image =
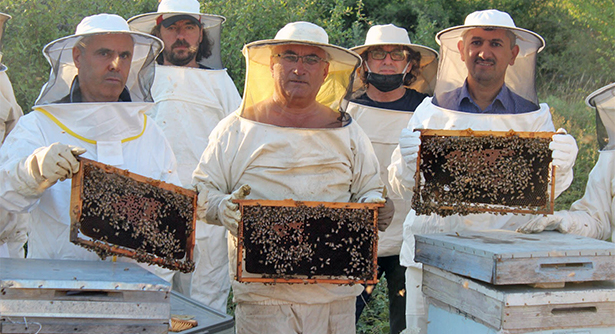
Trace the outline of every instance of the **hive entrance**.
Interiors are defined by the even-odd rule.
[[[554,174],[550,165],[552,152],[549,147],[553,133],[543,132],[484,132],[444,130],[421,130],[421,142],[412,207],[418,214],[423,215],[434,213],[442,216],[483,212],[504,213],[523,213],[546,214],[553,212],[553,196]]]
[[[96,252],[103,258],[114,254],[131,257],[141,262],[156,264],[170,269],[188,272],[193,270],[192,253],[194,245],[194,217],[195,193],[186,189],[148,178],[86,159],[81,159],[81,169],[73,178],[73,188],[71,196],[71,241]]]

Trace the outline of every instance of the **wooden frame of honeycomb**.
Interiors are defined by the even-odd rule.
[[[242,215],[238,230],[237,259],[237,277],[238,282],[290,283],[375,284],[377,280],[377,250],[378,232],[377,227],[378,209],[383,204],[363,203],[345,203],[298,201],[288,199],[280,201],[270,200],[234,200],[239,204]]]
[[[421,145],[418,158],[412,207],[419,215],[428,215],[434,213],[443,216],[455,214],[465,215],[473,213],[489,212],[499,214],[511,213],[520,214],[553,214],[555,186],[555,168],[550,164],[552,151],[548,147],[554,132],[478,131],[468,130],[439,130],[421,129]]]
[[[193,254],[195,241],[196,207],[197,196],[196,192],[177,186],[84,158],[78,158],[81,163],[80,169],[72,178],[70,214],[71,218],[70,241],[95,252],[102,258],[117,255],[133,258],[138,261],[158,265],[169,269],[190,272],[194,270]]]

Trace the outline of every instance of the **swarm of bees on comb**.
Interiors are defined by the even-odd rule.
[[[193,198],[165,189],[154,186],[146,182],[139,182],[127,176],[108,172],[92,164],[82,164],[83,173],[81,214],[79,220],[73,227],[92,239],[92,242],[78,244],[97,253],[102,259],[118,253],[113,251],[119,248],[129,251],[119,255],[128,255],[138,261],[162,266],[169,269],[190,272],[194,270],[194,263],[186,258],[189,236],[193,234]]]
[[[332,280],[339,276],[350,281],[365,281],[373,279],[375,270],[374,260],[377,231],[374,224],[374,211],[366,208],[354,209],[327,207],[321,204],[316,206],[299,205],[295,206],[267,206],[263,205],[243,206],[240,240],[245,250],[245,270],[250,273],[257,273],[266,278],[327,277]]]
[[[488,212],[499,214],[512,213],[552,213],[553,208],[550,200],[550,184],[553,177],[550,165],[552,159],[549,144],[552,139],[548,136],[522,137],[516,134],[475,136],[471,135],[458,136],[438,135],[422,135],[418,170],[416,176],[412,206],[418,215],[428,215],[435,213],[441,216],[446,216],[454,214],[465,215],[473,213]]]

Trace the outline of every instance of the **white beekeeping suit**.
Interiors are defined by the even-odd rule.
[[[246,88],[241,108],[220,122],[211,135],[207,147],[194,174],[194,183],[200,191],[199,202],[206,201],[203,209],[208,223],[228,226],[222,219],[227,212],[219,207],[228,201],[229,195],[249,185],[252,189],[248,197],[252,199],[283,200],[283,199],[334,202],[356,202],[362,199],[382,198],[382,182],[379,180],[378,162],[368,139],[357,123],[353,122],[343,111],[344,104],[340,102],[348,92],[352,74],[360,63],[360,58],[354,52],[328,44],[328,36],[322,28],[307,22],[290,23],[280,30],[274,39],[254,42],[244,46],[243,52],[247,62]],[[362,291],[362,285],[347,286],[334,284],[263,284],[232,281],[234,300],[239,304],[236,310],[238,333],[272,332],[289,326],[299,326],[309,332],[325,332],[334,327],[334,333],[354,332],[354,298]],[[327,54],[328,71],[316,97],[316,104],[340,111],[339,115],[331,111],[339,122],[339,126],[319,128],[280,126],[255,120],[248,116],[256,110],[264,116],[277,115],[269,106],[276,89],[272,75],[272,61],[281,56],[272,51],[292,47],[318,49]],[[250,307],[255,312],[267,313],[267,320],[251,324],[252,328],[245,328],[245,318],[237,314],[240,307]],[[237,238],[229,234],[229,260],[231,265],[231,277],[236,277]],[[319,315],[321,310],[343,311],[351,315],[343,321],[332,324],[329,318]],[[279,308],[296,307],[294,314],[280,314]],[[321,305],[319,311],[313,314],[306,313],[311,305]],[[338,309],[343,302],[344,310]]]
[[[416,110],[405,131],[410,134],[416,129],[433,129],[490,131],[522,131],[526,132],[555,131],[549,108],[546,104],[538,104],[534,84],[534,78],[536,55],[544,46],[544,40],[536,33],[516,27],[509,14],[493,10],[473,12],[466,19],[464,25],[445,29],[437,34],[436,39],[441,46],[437,81],[434,98],[426,98]],[[496,30],[505,29],[514,33],[519,51],[513,65],[509,65],[506,70],[504,85],[514,94],[527,101],[530,108],[507,113],[477,113],[447,109],[438,106],[445,104],[451,93],[463,86],[468,76],[468,70],[461,57],[458,45],[464,33],[476,28]],[[412,209],[404,221],[404,243],[402,247],[401,262],[408,267],[421,265],[414,262],[414,235],[455,231],[495,229],[515,230],[533,216],[508,214],[500,215],[485,213],[442,217],[436,214],[418,216]],[[393,191],[409,201],[413,197],[416,157],[403,156],[399,144],[393,153],[388,171],[389,180]],[[420,290],[422,278],[421,271],[408,271],[406,281],[408,297],[416,295],[415,310],[406,311],[415,314],[408,318],[408,327],[413,322],[424,332],[426,328],[426,306]],[[572,180],[572,168],[576,154],[576,144],[570,149],[574,154],[566,155],[567,161],[556,169],[555,197],[569,186]],[[435,104],[435,99],[439,99],[439,105]],[[404,135],[403,131],[400,145]]]
[[[50,79],[42,89],[32,112],[21,118],[15,128],[9,135],[0,151],[0,206],[15,212],[31,212],[31,230],[28,243],[28,258],[71,259],[94,260],[99,259],[96,254],[69,242],[71,181],[61,180],[51,186],[39,181],[30,161],[36,158],[36,153],[47,150],[56,143],[81,147],[88,150],[81,156],[149,177],[178,184],[175,158],[167,141],[159,128],[145,116],[145,112],[153,106],[149,92],[153,75],[153,62],[162,47],[161,41],[148,35],[129,31],[126,21],[117,15],[102,14],[84,18],[77,27],[75,34],[54,41],[45,46],[43,53],[51,65]],[[133,57],[127,84],[132,102],[77,102],[78,88],[76,78],[77,71],[72,56],[73,48],[82,38],[102,34],[130,34],[134,43]],[[143,265],[150,270],[169,279],[172,272],[153,266]],[[75,103],[57,103],[60,99]]]
[[[11,83],[6,73],[7,67],[1,63],[2,59],[2,54],[1,50],[3,33],[5,24],[12,16],[0,12],[0,146],[8,134],[14,127],[17,121],[23,114],[21,107],[17,103]],[[27,232],[26,215],[13,213],[7,211],[0,208],[0,257],[24,257],[24,251],[23,246],[27,240]]]
[[[166,18],[189,15],[197,19],[200,23],[210,46],[211,55],[200,60],[198,68],[184,66],[156,65],[156,75],[152,89],[152,96],[156,105],[147,112],[164,132],[172,147],[178,162],[178,173],[183,187],[192,188],[192,175],[207,144],[208,136],[219,121],[237,109],[241,103],[241,98],[226,69],[222,67],[220,52],[220,32],[224,17],[200,13],[200,3],[195,0],[165,0],[160,2],[157,12],[139,15],[127,20],[131,29],[150,34],[159,21]],[[226,312],[226,307],[230,286],[228,275],[228,262],[226,232],[224,227],[206,224],[198,219],[196,229],[195,262],[195,271],[189,274],[177,273],[174,282],[174,288],[186,295],[222,312]]]
[[[383,103],[369,102],[378,106],[360,103],[366,88],[360,87],[352,96],[360,96],[349,103],[347,111],[366,133],[369,137],[380,164],[380,174],[388,189],[392,189],[387,180],[387,168],[390,162],[392,152],[398,144],[400,132],[405,128],[414,113],[414,109],[420,101],[411,100],[412,104],[408,103],[402,108],[396,103],[398,110],[385,108],[384,105],[389,105],[393,103]],[[381,258],[390,257],[397,262],[398,256],[402,253],[403,229],[403,223],[411,207],[411,201],[405,200],[399,195],[389,190],[388,196],[394,203],[395,212],[390,226],[384,231],[379,231],[378,252],[380,273],[385,272],[389,293],[390,322],[392,331],[398,331],[402,328],[408,328],[405,317],[403,306],[405,302],[405,310],[412,310],[415,298],[408,295],[408,290],[404,285],[404,268],[394,271],[386,261],[384,266],[380,265]],[[404,87],[407,95],[413,90],[419,93],[411,92],[422,98],[433,93],[438,63],[437,59],[438,55],[436,51],[427,47],[411,43],[406,30],[390,24],[373,26],[367,33],[365,44],[350,49],[361,55],[364,60],[363,67],[356,73],[367,82],[367,77],[364,72],[373,70],[366,67],[369,50],[379,47],[388,46],[407,48],[421,55],[420,61],[416,66],[410,60],[409,64],[418,68],[412,68],[410,73],[415,77],[410,86]],[[399,316],[396,317],[394,308],[398,308]],[[401,278],[394,277],[398,271]],[[359,298],[363,298],[367,293],[363,293]],[[405,299],[399,300],[400,294]],[[405,265],[398,262],[397,266]],[[359,308],[362,300],[358,301]]]
[[[350,101],[346,110],[361,127],[369,137],[380,164],[380,174],[383,181],[387,180],[387,168],[390,163],[391,155],[398,143],[401,130],[405,128],[413,114],[413,111],[404,111],[374,107]],[[421,54],[420,69],[416,75],[416,79],[409,88],[428,95],[433,94],[433,90],[437,68],[437,52],[431,48],[411,43],[406,31],[392,25],[372,27],[367,35],[365,44],[350,49],[361,55],[371,47],[385,45],[408,47]],[[394,193],[387,194],[393,201],[395,205],[395,214],[391,225],[384,231],[379,231],[378,256],[398,255],[400,251],[402,242],[402,223],[410,208],[410,203]],[[355,91],[361,91],[360,87]]]
[[[615,236],[615,168],[615,120],[615,82],[597,90],[589,95],[586,100],[587,105],[597,110],[596,120],[598,129],[601,125],[606,131],[606,146],[602,147],[599,153],[599,157],[594,167],[590,173],[583,197],[572,204],[569,210],[556,212],[546,217],[540,216],[533,219],[525,225],[519,228],[520,232],[531,233],[540,232],[544,230],[557,230],[563,233],[570,233],[604,240],[611,239]]]

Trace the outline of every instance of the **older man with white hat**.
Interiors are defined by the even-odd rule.
[[[433,92],[437,67],[437,52],[430,48],[411,43],[407,30],[391,24],[374,26],[369,29],[364,44],[350,49],[361,55],[363,64],[358,73],[363,85],[354,92],[347,111],[359,124],[369,137],[380,162],[381,179],[387,180],[386,169],[390,162],[390,157],[399,140],[399,134],[408,123],[418,105]],[[405,277],[406,263],[400,263],[399,256],[402,244],[402,228],[403,222],[410,208],[410,203],[394,193],[387,201],[394,203],[394,213],[391,225],[387,230],[379,233],[378,250],[378,277],[385,275],[388,289],[390,331],[397,334],[406,328],[405,312],[406,308]],[[357,322],[373,290],[374,286],[367,286],[364,292],[357,299]]]
[[[589,175],[584,196],[573,203],[569,210],[557,211],[552,215],[536,217],[518,229],[519,232],[528,233],[537,233],[546,230],[553,230],[605,240],[610,239],[615,241],[615,190],[613,186],[615,179],[615,132],[615,83],[611,83],[590,94],[586,99],[586,104],[590,107],[596,109],[596,126],[600,149],[598,160]]]
[[[11,83],[6,73],[7,67],[2,62],[2,40],[5,23],[12,17],[4,13],[0,13],[0,146],[8,134],[14,127],[17,121],[23,114],[21,107],[17,103]],[[24,257],[24,250],[23,246],[27,240],[27,225],[25,220],[26,216],[6,211],[0,208],[0,257]]]
[[[75,157],[79,155],[148,177],[179,184],[174,155],[161,130],[145,116],[144,112],[152,106],[150,88],[153,77],[153,61],[162,48],[162,41],[149,35],[130,31],[125,20],[117,15],[101,14],[84,18],[77,27],[75,34],[54,41],[45,46],[43,52],[51,66],[50,78],[41,91],[32,112],[21,118],[0,151],[0,206],[15,212],[31,212],[31,230],[28,243],[28,258],[96,260],[98,255],[69,242],[71,185],[69,179],[81,167]],[[145,266],[168,280],[171,272],[157,267]]]
[[[229,231],[229,260],[236,264],[237,225],[241,215],[233,199],[249,197],[254,199],[338,202],[384,202],[377,160],[368,138],[360,128],[345,112],[343,98],[348,95],[351,76],[360,63],[360,58],[356,53],[328,43],[328,35],[321,27],[307,22],[288,23],[277,33],[274,39],[258,41],[246,45],[243,50],[247,62],[246,89],[241,108],[220,122],[211,134],[209,143],[194,174],[194,182],[199,190],[199,212],[207,223],[226,226]],[[361,285],[309,284],[286,284],[240,283],[233,280],[232,285],[236,307],[235,316],[238,333],[355,333],[355,299],[363,289]],[[231,266],[231,275],[235,276],[235,267]]]
[[[200,3],[195,0],[162,0],[159,5],[157,12],[142,14],[129,19],[128,23],[133,30],[151,34],[163,40],[165,48],[159,56],[152,93],[155,105],[148,113],[163,130],[173,149],[178,161],[178,171],[183,187],[191,187],[192,174],[207,144],[209,135],[218,122],[238,108],[241,103],[241,98],[233,82],[221,62],[220,47],[220,30],[225,17],[200,13]],[[188,274],[176,272],[174,279],[174,289],[215,309],[225,313],[230,287],[230,281],[228,277],[228,264],[226,231],[224,227],[207,224],[199,220],[196,227],[195,272]]]
[[[446,29],[437,34],[436,39],[441,46],[440,53],[441,57],[434,97],[425,99],[417,108],[406,129],[402,131],[398,146],[393,153],[389,170],[389,180],[393,191],[407,199],[412,199],[416,164],[420,143],[420,133],[414,129],[448,129],[463,130],[469,128],[480,131],[555,131],[549,108],[546,104],[538,104],[534,82],[536,55],[544,46],[544,41],[538,34],[515,26],[514,22],[508,13],[495,10],[485,10],[472,13],[466,17],[464,25]],[[411,209],[404,223],[404,244],[401,256],[402,261],[413,262],[414,254],[414,235],[432,233],[469,230],[502,229],[514,230],[529,220],[531,216],[507,214],[499,215],[489,213],[462,215],[457,214],[445,217],[434,214],[428,216],[418,215]],[[578,149],[574,138],[564,132],[554,135],[551,144],[553,163],[556,167],[555,197],[559,195],[570,185],[573,176],[572,170]],[[425,332],[427,319],[423,299],[420,292],[421,276],[419,271],[407,271],[406,283],[408,295],[420,296],[413,302],[409,301],[407,305],[415,305],[413,310],[407,310],[409,329],[414,325],[421,333]]]

